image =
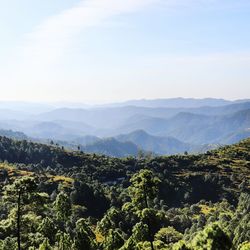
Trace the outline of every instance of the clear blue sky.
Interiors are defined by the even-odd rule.
[[[96,102],[146,98],[191,97],[220,97],[229,99],[250,98],[250,0],[244,0],[69,0],[45,0],[41,1],[33,0],[2,0],[0,11],[0,82],[1,86],[0,100],[53,101],[92,101]]]

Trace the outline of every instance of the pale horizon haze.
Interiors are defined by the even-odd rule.
[[[55,102],[59,101],[78,102],[94,102],[94,103],[123,101],[133,99],[149,99],[183,97],[202,98],[209,97],[231,99],[248,99],[250,91],[250,0],[106,0],[45,0],[41,1],[27,0],[0,0],[0,29],[1,33],[0,48],[0,101]]]

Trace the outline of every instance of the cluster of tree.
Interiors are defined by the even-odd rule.
[[[55,196],[40,192],[37,180],[32,177],[17,178],[12,184],[5,185],[1,202],[0,239],[0,247],[4,250],[27,249],[31,250],[36,249],[88,250],[101,249],[106,250],[163,249],[219,249],[250,249],[250,194],[246,193],[241,194],[237,207],[232,206],[225,200],[214,204],[210,202],[202,201],[191,206],[187,204],[181,208],[171,208],[159,209],[161,203],[158,199],[160,179],[150,170],[142,170],[131,178],[131,184],[127,190],[129,198],[121,207],[110,207],[99,221],[96,217],[86,216],[86,207],[77,204],[73,194],[61,186]]]
[[[25,249],[32,250],[38,249],[43,250],[51,249],[66,250],[140,250],[179,249],[200,250],[204,249],[219,250],[236,249],[243,250],[250,249],[250,205],[249,182],[250,140],[201,155],[188,155],[137,159],[133,158],[119,159],[102,156],[86,154],[79,152],[67,152],[57,147],[23,141],[14,141],[3,136],[0,140],[0,159],[5,163],[0,163],[1,198],[0,203],[0,249],[5,250]],[[54,181],[50,176],[59,176],[72,179],[72,184]]]

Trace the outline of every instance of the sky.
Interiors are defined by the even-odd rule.
[[[85,102],[101,102],[122,101],[132,99],[145,99],[184,97],[202,98],[209,97],[232,99],[250,98],[250,0],[85,0],[21,0],[0,0],[0,100],[41,101],[47,102],[56,101]]]

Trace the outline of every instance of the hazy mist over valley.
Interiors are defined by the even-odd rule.
[[[56,103],[52,104],[13,102],[0,102],[0,109],[1,116],[0,123],[3,135],[5,130],[24,133],[24,137],[36,141],[49,142],[54,139],[60,146],[64,146],[69,149],[75,149],[79,147],[84,151],[122,157],[130,155],[136,156],[140,150],[160,155],[179,154],[186,152],[191,153],[197,153],[223,145],[235,143],[250,136],[250,100],[242,100],[232,101],[211,98],[201,99],[174,98],[172,99],[139,100],[120,103],[113,103],[95,106],[90,106],[78,103],[64,104]]]

